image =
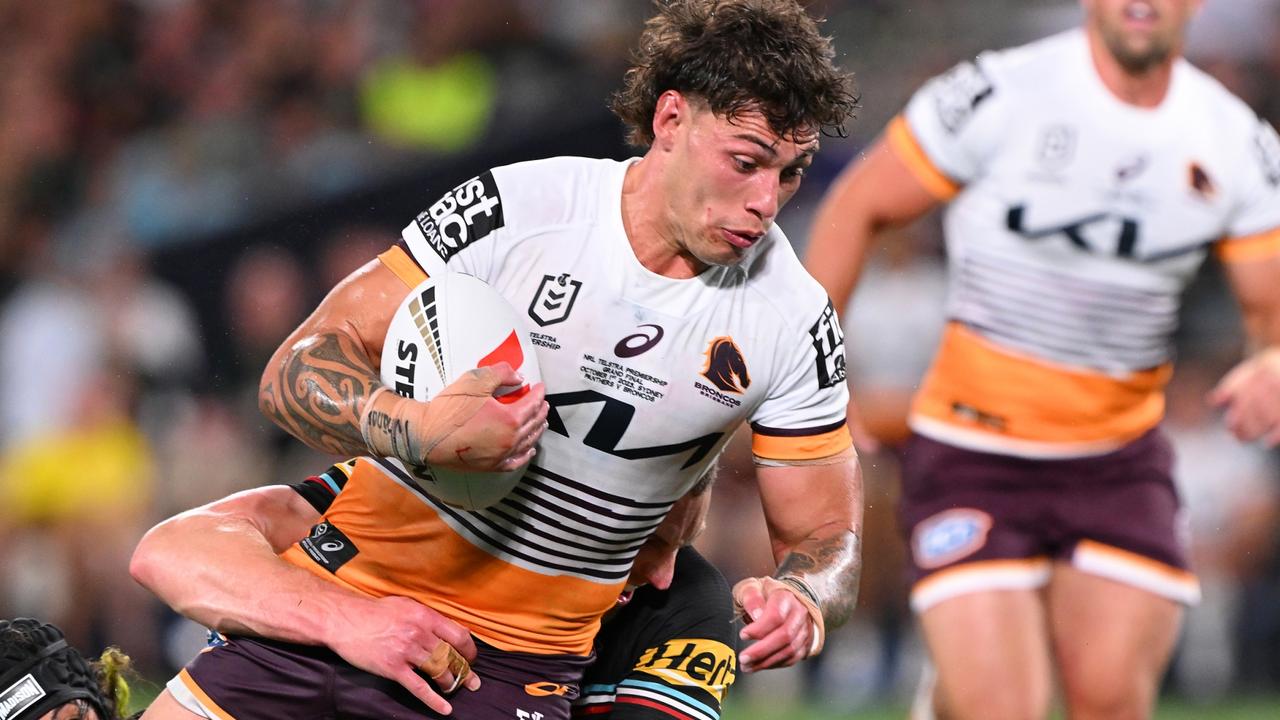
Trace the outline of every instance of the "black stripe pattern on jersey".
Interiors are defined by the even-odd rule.
[[[613,583],[626,579],[639,548],[662,520],[674,502],[645,502],[611,494],[533,464],[508,496],[488,508],[470,511],[448,505],[430,495],[394,460],[374,458],[373,462],[394,480],[411,491],[440,515],[442,520],[470,542],[501,559],[534,572],[573,576],[596,582]]]
[[[1127,372],[1155,367],[1169,361],[1171,335],[1176,329],[1180,301],[1177,294],[1122,286],[1118,283],[1079,277],[992,253],[973,250],[954,264],[952,317],[1003,346],[1023,351],[1050,361],[1107,372]]]
[[[817,427],[797,428],[776,428],[753,422],[750,426],[754,433],[761,435],[776,437],[808,437],[826,434],[839,429],[846,424],[847,419],[843,418],[838,421]]]

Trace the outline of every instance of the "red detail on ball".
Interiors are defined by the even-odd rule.
[[[517,333],[513,330],[505,340],[496,348],[478,361],[477,367],[485,367],[494,365],[505,361],[516,371],[523,365],[524,357]]]

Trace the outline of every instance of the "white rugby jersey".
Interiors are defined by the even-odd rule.
[[[357,546],[373,547],[398,525],[411,534],[376,557],[350,561],[336,576],[362,590],[418,597],[499,647],[536,652],[588,652],[599,616],[613,604],[638,549],[669,509],[709,467],[739,424],[751,422],[754,453],[773,460],[827,457],[849,447],[843,339],[826,293],[804,270],[780,229],[771,229],[739,266],[710,268],[693,279],[671,279],[648,271],[636,260],[623,227],[620,197],[628,162],[557,158],[497,168],[451,190],[404,229],[401,243],[380,257],[411,288],[424,273],[463,272],[488,282],[526,314],[551,408],[546,431],[526,475],[506,499],[485,510],[465,511],[435,501],[389,461],[365,462],[325,515]],[[394,504],[405,517],[363,530],[367,508]]]
[[[926,83],[886,132],[889,145],[933,193],[952,201],[944,219],[949,259],[948,328],[913,410],[912,427],[923,434],[967,447],[1041,457],[1080,455],[1108,451],[1154,427],[1161,416],[1181,293],[1212,248],[1227,262],[1280,253],[1280,142],[1274,130],[1210,77],[1183,60],[1176,61],[1168,94],[1156,109],[1129,106],[1111,94],[1097,75],[1083,30],[1075,30],[1018,48],[984,54]]]

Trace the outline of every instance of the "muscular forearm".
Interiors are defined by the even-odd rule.
[[[863,497],[861,473],[855,452],[850,448],[828,458],[806,461],[772,462],[757,458],[757,466],[775,560],[779,563],[774,577],[781,580],[790,577],[798,579],[797,589],[816,604],[826,625],[834,627],[846,621],[856,605],[861,569],[861,541],[859,536],[863,515]]]
[[[836,627],[848,620],[856,604],[862,564],[860,539],[855,530],[839,527],[819,530],[794,548],[781,559],[775,577],[779,579],[797,578],[803,583],[801,591],[812,591],[814,600],[820,609],[827,627]]]
[[[270,362],[261,382],[259,400],[261,411],[279,426],[311,447],[328,453],[354,455],[368,452],[360,422],[364,405],[381,383],[365,348],[350,336],[336,331],[306,336],[280,348]]]
[[[326,631],[367,601],[364,597],[318,577],[279,558],[259,528],[244,518],[195,511],[171,519],[152,529],[139,544],[129,568],[134,578],[182,615],[218,631],[256,635],[307,644],[326,644]]]

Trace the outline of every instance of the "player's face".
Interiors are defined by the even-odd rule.
[[[1181,51],[1187,23],[1200,5],[1200,0],[1083,0],[1088,22],[1102,39],[1109,52],[1123,68],[1132,73],[1141,73],[1172,59]]]
[[[665,590],[670,586],[674,573],[676,555],[681,548],[690,544],[703,530],[711,493],[707,491],[696,497],[685,497],[676,503],[663,521],[638,552],[628,582],[628,589],[647,584]]]
[[[717,115],[696,100],[689,100],[687,120],[673,132],[671,164],[666,179],[667,222],[680,252],[691,256],[703,265],[735,265],[772,225],[781,207],[795,194],[818,146],[817,134],[812,132],[784,138],[777,135],[759,111],[742,112],[732,121]]]

